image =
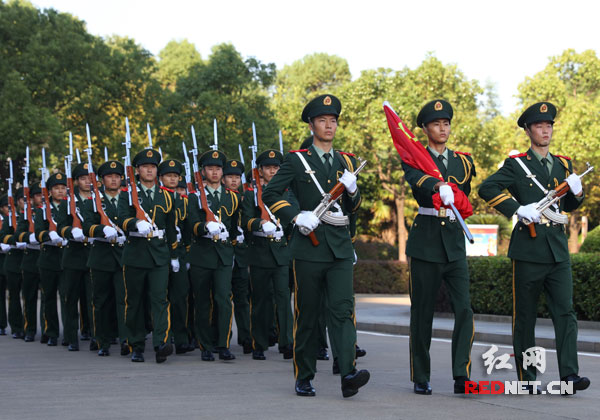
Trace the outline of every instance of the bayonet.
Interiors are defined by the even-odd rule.
[[[147,123],[147,130],[149,149],[152,149],[153,147],[152,137],[150,125],[151,124]]]
[[[216,150],[214,151],[218,150],[218,143],[217,126],[217,122],[216,117],[213,121],[213,127],[214,139],[214,143],[211,147],[211,149]]]
[[[280,152],[283,156],[284,151],[283,146],[282,132],[283,131],[279,130],[279,142]]]

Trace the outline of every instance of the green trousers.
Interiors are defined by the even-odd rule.
[[[16,273],[11,271],[6,271],[7,287],[9,294],[8,317],[8,321],[12,333],[23,333],[24,327],[23,313],[21,303],[21,296],[22,276],[20,272]]]
[[[78,332],[80,324],[80,313],[78,305],[81,297],[81,290],[86,287],[85,283],[89,280],[89,270],[79,270],[64,268],[60,288],[60,293],[62,304],[63,335],[66,342],[75,344],[78,343]],[[81,313],[87,312],[87,303],[82,300]]]
[[[250,328],[249,279],[248,267],[241,268],[234,262],[232,277],[232,289],[234,309],[234,315],[237,328],[237,343],[241,345],[252,340],[250,333]]]
[[[41,332],[51,338],[58,338],[59,334],[59,323],[57,305],[57,294],[60,282],[63,273],[59,271],[53,271],[44,269],[40,269],[40,287],[42,294],[42,301],[44,324]]]
[[[0,274],[0,329],[5,329],[7,326],[7,317],[6,296],[6,284],[7,282],[5,274]]]
[[[188,329],[188,303],[189,285],[187,269],[185,263],[180,265],[180,270],[176,273],[169,269],[169,275],[168,298],[171,305],[170,311],[171,319],[171,331],[176,345],[183,345],[189,343]]]
[[[89,274],[85,276],[84,281],[80,288],[79,305],[79,313],[80,329],[82,333],[87,333],[93,336],[93,324],[92,326],[93,318],[92,298],[93,293],[91,280]]]
[[[292,330],[293,320],[290,301],[290,292],[288,284],[288,265],[270,268],[250,266],[251,298],[251,330],[253,349],[264,351],[268,350],[269,333],[273,325],[274,310],[277,318],[279,335],[278,342],[281,349],[293,344]]]
[[[218,269],[209,269],[191,265],[192,290],[194,297],[194,320],[197,340],[202,350],[214,351],[215,347],[222,348],[229,348],[230,331],[233,318],[233,311],[231,285],[232,267],[223,265],[219,262]],[[213,310],[217,315],[216,337],[211,326]]]
[[[322,301],[325,297],[330,305],[326,315],[330,338],[337,351],[338,362],[342,376],[349,374],[355,369],[355,359],[356,329],[352,318],[353,310],[353,268],[351,259],[337,259],[332,262],[314,262],[295,259],[293,263],[296,287],[295,293],[294,346],[294,363],[296,379],[313,379],[316,371],[316,360],[319,344],[318,332],[319,328],[319,316],[322,306]]]
[[[24,330],[26,335],[36,336],[37,328],[37,319],[38,293],[40,281],[39,273],[35,273],[28,271],[22,271],[22,276],[23,280],[22,285],[22,296],[24,320]],[[42,312],[40,309],[40,317],[42,317]]]
[[[125,324],[129,333],[128,341],[130,346],[135,350],[144,352],[145,348],[146,324],[145,304],[149,299],[152,324],[152,343],[155,348],[168,341],[170,326],[170,304],[167,298],[169,271],[168,265],[164,265],[147,269],[129,266],[123,266],[123,277],[125,288],[125,305],[124,314]]]
[[[461,376],[470,377],[471,363],[470,355],[474,334],[473,312],[470,304],[469,283],[469,275],[466,259],[445,263],[436,263],[410,258],[410,275],[409,290],[411,301],[410,336],[409,345],[410,349],[411,379],[414,383],[430,382],[430,349],[434,308],[438,291],[442,281],[446,284],[455,318],[452,340],[452,371],[454,379]]]
[[[523,352],[530,348],[535,346],[535,328],[539,295],[544,290],[548,309],[552,319],[555,331],[559,373],[561,378],[573,374],[578,374],[577,345],[577,321],[573,306],[573,286],[570,260],[552,264],[542,264],[513,260],[513,345],[519,380],[526,381],[532,381],[536,379],[536,368],[532,365],[523,370]]]
[[[118,336],[121,343],[126,342],[128,335],[125,323],[124,315],[125,311],[125,292],[123,278],[123,272],[121,268],[113,272],[91,269],[90,274],[92,289],[92,333],[98,342],[98,347],[102,349],[109,349],[112,339]]]

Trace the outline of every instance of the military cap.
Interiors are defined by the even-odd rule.
[[[135,167],[145,164],[153,164],[157,166],[161,163],[161,156],[158,150],[150,149],[145,149],[136,154],[131,164]]]
[[[237,160],[228,160],[225,165],[223,170],[223,174],[226,175],[239,175],[241,176],[244,172],[245,168],[241,161]]]
[[[103,177],[109,174],[117,174],[123,177],[124,173],[124,166],[120,161],[110,160],[103,163],[98,169],[98,176]]]
[[[256,164],[259,166],[275,165],[280,166],[283,160],[283,155],[279,151],[272,149],[268,149],[261,153],[256,159]]]
[[[24,196],[24,194],[23,187],[21,187],[17,189],[15,193],[15,197],[16,199],[23,198]]]
[[[313,143],[313,137],[311,136],[307,138],[301,143],[300,149],[308,149]]]
[[[246,173],[246,182],[249,183],[251,182],[253,178],[253,174],[252,169],[249,169]]]
[[[173,159],[163,161],[158,168],[159,177],[168,173],[174,173],[178,175],[182,173],[183,169],[183,165],[178,161]]]
[[[201,155],[199,159],[200,164],[202,167],[207,166],[219,166],[224,167],[226,163],[227,159],[225,154],[219,151],[212,150],[208,150]]]
[[[30,196],[32,196],[36,194],[41,194],[41,186],[40,182],[35,182],[31,184],[30,185]]]
[[[54,174],[53,174],[47,179],[46,184],[47,188],[50,189],[54,186],[57,185],[67,185],[66,181],[66,177],[64,173],[59,172]]]
[[[519,118],[517,123],[519,127],[526,128],[527,125],[538,122],[547,121],[553,124],[557,112],[555,107],[552,103],[548,102],[540,102],[530,106],[523,112]]]
[[[311,118],[322,115],[334,115],[339,118],[342,107],[340,100],[332,94],[325,94],[317,97],[310,101],[305,107],[302,113],[301,121],[308,123]]]
[[[89,167],[88,163],[79,163],[73,168],[72,173],[72,177],[73,179],[77,179],[81,176],[88,175],[89,172],[88,167]],[[94,169],[93,167],[92,170]]]
[[[187,184],[185,179],[181,174],[179,177],[178,185],[177,183],[177,188],[182,188],[186,189],[187,188]]]
[[[0,196],[0,207],[4,206],[8,206],[8,198],[7,194],[3,194],[5,195]]]
[[[453,109],[449,102],[441,99],[437,99],[432,101],[431,101],[424,105],[418,114],[416,122],[418,127],[424,127],[428,123],[438,119],[447,119],[451,122],[453,115]]]

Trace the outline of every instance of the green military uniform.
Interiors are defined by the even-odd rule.
[[[432,197],[436,192],[433,187],[441,180],[403,163],[406,179],[419,206],[419,212],[414,221],[408,237],[406,253],[410,260],[410,277],[409,290],[411,301],[410,337],[409,345],[410,349],[411,379],[416,385],[430,382],[430,348],[434,307],[438,290],[443,279],[449,292],[451,303],[455,316],[455,321],[452,339],[452,371],[454,379],[470,378],[471,364],[470,355],[474,333],[473,312],[471,307],[469,289],[469,275],[467,266],[464,234],[454,215],[444,216],[434,209]],[[429,153],[446,181],[454,183],[468,198],[471,188],[471,180],[476,174],[474,163],[470,155],[446,149],[440,154],[428,147]],[[451,105],[442,99],[429,102],[423,107],[417,119],[417,124],[421,127],[432,121],[439,119],[451,120],[453,114]]]
[[[239,212],[240,219],[236,238],[232,240],[234,251],[234,259],[232,271],[232,290],[234,309],[234,315],[237,328],[237,339],[238,345],[242,346],[244,353],[250,353],[252,350],[252,340],[250,332],[249,274],[248,269],[248,246],[244,231],[241,227],[241,212]],[[241,177],[243,175],[245,168],[242,162],[238,160],[228,160],[223,169],[223,175],[237,175]],[[238,199],[243,202],[243,195],[238,194]]]
[[[261,210],[255,203],[255,197],[256,191],[246,191],[243,202],[242,213],[242,224],[251,238],[249,253],[251,292],[251,329],[254,358],[264,359],[263,351],[268,350],[270,328],[273,326],[274,304],[278,322],[279,330],[278,343],[286,358],[292,358],[292,324],[293,320],[291,311],[288,266],[290,257],[286,234],[283,227],[274,216],[265,221],[261,220]],[[269,165],[280,166],[283,159],[281,153],[275,150],[266,150],[256,158],[256,163],[259,167]],[[270,222],[278,228],[274,234],[265,233],[262,228],[264,222]]]
[[[330,336],[336,345],[342,377],[342,390],[345,396],[353,395],[368,379],[368,371],[355,372],[355,357],[356,330],[352,319],[353,301],[352,263],[354,254],[348,226],[335,226],[322,222],[314,231],[320,245],[314,247],[309,238],[296,229],[292,236],[290,248],[295,279],[294,362],[296,381],[296,391],[298,395],[314,395],[314,391],[302,394],[298,388],[300,380],[305,383],[313,378],[316,371],[316,359],[318,348],[316,331],[324,293],[329,304],[328,324],[331,328]],[[329,191],[346,170],[353,172],[357,165],[353,155],[333,151],[327,156],[313,144],[307,149],[291,152],[285,158],[281,167],[263,192],[263,201],[283,226],[290,224],[298,212],[289,201],[287,191],[288,187],[296,197],[300,211],[313,211],[321,200],[322,196],[312,177],[311,172],[325,191]],[[314,117],[325,114],[338,116],[341,109],[340,101],[332,95],[324,95],[316,98],[305,107],[302,119],[307,122]],[[338,202],[342,213],[346,216],[356,211],[361,203],[360,193],[357,189],[352,195],[345,191]],[[359,384],[351,384],[355,391],[346,395],[345,386],[346,376],[355,378],[360,375]],[[305,168],[300,155],[307,161],[309,169]]]
[[[100,350],[98,354],[102,356],[109,355],[110,342],[117,334],[121,344],[121,355],[129,355],[129,348],[127,344],[128,333],[125,323],[125,289],[123,279],[123,271],[121,261],[125,237],[123,232],[116,238],[107,239],[104,232],[105,225],[101,224],[100,212],[94,210],[94,201],[86,200],[81,210],[83,218],[83,232],[90,238],[91,246],[86,265],[89,269],[92,286],[93,318],[93,335],[96,339]],[[100,192],[102,209],[111,222],[110,227],[118,229],[118,204],[122,196],[118,193],[113,197],[104,192]],[[123,165],[117,161],[107,161],[98,168],[98,174],[100,178],[109,174],[125,175]]]
[[[233,313],[231,287],[232,265],[234,258],[232,239],[238,235],[239,205],[238,194],[221,186],[216,190],[205,187],[209,208],[221,223],[221,232],[218,237],[212,237],[208,232],[206,215],[200,204],[199,193],[189,196],[189,219],[193,234],[189,257],[193,295],[195,308],[195,319],[196,337],[203,354],[203,360],[210,360],[216,344],[220,357],[229,360],[235,357],[228,351]],[[217,151],[208,151],[200,157],[201,166],[223,166],[226,161],[225,155]],[[217,337],[213,337],[211,326],[211,315],[216,306],[217,322]]]
[[[44,208],[37,208],[35,214],[35,232],[37,241],[40,243],[40,252],[37,264],[40,274],[40,286],[42,293],[42,301],[44,324],[42,330],[43,335],[49,337],[48,345],[56,345],[59,334],[59,323],[57,307],[57,292],[61,283],[62,271],[61,263],[62,259],[62,242],[58,243],[52,241],[48,220],[45,220],[45,212]],[[66,179],[65,175],[59,172],[50,176],[46,182],[49,192],[54,185],[66,185]],[[45,203],[45,205],[50,205],[52,217],[56,222],[59,214],[58,207],[61,203],[55,203],[50,196],[50,203]]]
[[[22,240],[27,243],[26,247],[23,251],[23,256],[21,266],[21,271],[23,280],[22,285],[22,294],[24,319],[25,341],[33,341],[37,330],[37,317],[38,293],[40,282],[40,274],[37,265],[40,253],[40,245],[35,236],[35,232],[30,232],[29,227],[29,223],[24,216],[19,222],[17,226],[17,234]],[[34,197],[37,194],[41,194],[40,183],[34,183],[30,188],[30,197]],[[35,222],[36,213],[32,207],[32,220]],[[40,309],[40,324],[43,324],[43,318],[42,309]]]
[[[169,341],[170,323],[170,304],[167,298],[168,286],[169,260],[177,258],[176,250],[177,246],[176,211],[172,193],[155,185],[151,189],[138,182],[137,187],[140,205],[156,227],[152,232],[152,236],[142,236],[138,231],[137,220],[134,206],[129,204],[128,192],[121,192],[118,203],[118,224],[127,235],[127,240],[124,246],[122,257],[125,289],[125,321],[129,334],[129,343],[134,351],[131,361],[143,361],[144,342],[146,333],[144,310],[144,301],[148,295],[150,301],[153,327],[152,342],[156,352],[156,361],[160,363],[166,360],[166,356],[172,353],[172,347]],[[137,154],[132,162],[135,167],[145,164],[153,164],[157,166],[160,162],[160,154],[157,150],[147,149]]]
[[[190,230],[187,218],[188,199],[181,196],[175,192],[169,190],[173,195],[177,218],[177,228],[182,240],[178,241],[177,247],[175,251],[180,263],[179,271],[174,272],[171,266],[169,272],[169,277],[168,298],[171,305],[170,309],[171,321],[171,329],[174,339],[177,353],[184,353],[195,349],[189,346],[189,340],[187,320],[188,309],[187,300],[189,292],[189,286],[188,274],[186,264],[186,247],[183,240],[183,235],[189,236]],[[162,161],[158,169],[160,176],[170,173],[174,173],[180,176],[182,172],[183,167],[181,163],[173,159]]]
[[[539,295],[543,289],[547,299],[547,305],[554,324],[560,377],[578,374],[577,347],[577,320],[573,309],[572,274],[565,225],[551,222],[543,217],[540,223],[534,223],[537,238],[530,237],[528,228],[521,220],[514,226],[510,241],[508,255],[513,261],[513,345],[519,379],[523,381],[535,381],[536,369],[533,365],[523,370],[523,352],[529,348],[535,346],[535,327]],[[522,206],[538,202],[546,195],[536,184],[534,178],[547,190],[555,187],[573,173],[573,167],[569,158],[548,153],[548,169],[544,168],[542,157],[530,148],[526,153],[511,156],[505,160],[502,167],[482,183],[478,193],[488,204],[506,216],[511,217]],[[519,119],[519,126],[525,127],[529,124],[541,121],[553,121],[556,111],[553,105],[546,101],[529,107]],[[582,204],[583,196],[577,197],[569,191],[559,202],[558,208],[562,212],[574,211]],[[529,169],[531,176],[526,173],[521,164]]]
[[[8,318],[8,324],[10,325],[13,338],[24,338],[24,324],[23,315],[20,297],[22,281],[21,270],[20,270],[23,253],[24,243],[16,235],[17,226],[11,226],[8,216],[0,229],[0,242],[9,245],[11,248],[7,253],[4,260],[3,270],[7,280],[7,289],[9,293]],[[15,202],[23,195],[21,187],[16,193]],[[17,225],[19,220],[23,218],[22,213],[16,213]],[[17,211],[13,208],[12,211]]]
[[[63,274],[60,293],[64,310],[62,314],[64,339],[69,345],[70,352],[79,350],[78,333],[80,321],[80,313],[78,304],[81,299],[81,318],[89,318],[87,296],[89,294],[91,299],[91,287],[90,274],[87,264],[89,256],[89,242],[86,237],[83,241],[76,239],[73,235],[73,222],[76,217],[81,221],[81,213],[85,200],[79,195],[78,191],[74,191],[75,204],[78,214],[68,214],[69,210],[68,200],[63,201],[59,207],[59,213],[57,221],[57,229],[60,235],[69,242],[63,247],[62,260]],[[76,165],[72,172],[73,180],[88,174],[88,163]],[[86,294],[86,288],[90,292]],[[83,230],[79,233],[83,235]],[[83,333],[83,321],[82,326]]]
[[[0,252],[0,335],[6,335],[7,319],[6,294],[6,278],[3,267],[4,266],[5,254],[4,252]],[[4,194],[0,199],[3,203],[2,206],[7,206],[7,198]],[[2,227],[8,220],[2,215],[0,215],[0,223],[2,223]]]

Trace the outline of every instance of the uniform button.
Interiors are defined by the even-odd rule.
[[[445,221],[442,221],[441,224],[443,227],[445,225]]]
[[[328,184],[331,183],[331,180],[328,180],[327,182]]]
[[[528,185],[531,187],[534,185],[531,183]]]
[[[522,229],[522,227],[519,227],[519,231],[523,230]]]
[[[546,223],[546,226],[549,227],[550,227],[550,223]]]

